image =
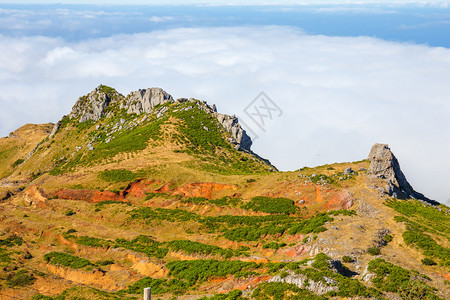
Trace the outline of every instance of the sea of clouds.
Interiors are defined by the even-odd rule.
[[[178,28],[135,34],[125,34],[79,41],[67,41],[57,37],[0,35],[0,137],[26,123],[55,122],[70,111],[78,97],[87,93],[100,84],[106,84],[125,94],[140,88],[161,87],[175,97],[192,97],[216,104],[220,112],[238,115],[254,138],[253,150],[269,160],[281,170],[293,170],[306,166],[364,159],[375,142],[388,143],[398,158],[405,174],[415,189],[431,198],[444,202],[450,198],[450,159],[448,155],[450,151],[450,49],[403,43],[390,42],[368,37],[335,37],[307,34],[296,28],[279,26],[242,26],[222,28]],[[267,118],[262,131],[244,110],[262,90],[283,112]]]

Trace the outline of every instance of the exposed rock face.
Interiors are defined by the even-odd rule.
[[[100,85],[87,95],[80,97],[73,107],[71,112],[68,118],[79,118],[79,123],[90,120],[97,122],[105,115],[109,106],[116,106],[127,111],[128,114],[152,113],[157,105],[163,104],[169,102],[174,102],[172,96],[160,88],[139,89],[138,91],[132,92],[126,97],[120,94],[112,88]],[[251,152],[250,148],[252,144],[251,139],[239,123],[237,117],[218,113],[215,105],[210,106],[204,101],[199,102],[193,99],[180,98],[176,101],[180,103],[190,101],[199,103],[199,108],[215,116],[220,124],[231,134],[229,142],[234,145],[237,150],[245,150]],[[59,122],[54,126],[51,137],[57,132],[61,123]],[[158,117],[166,111],[162,111],[157,111]]]
[[[223,114],[216,113],[216,117],[219,122],[231,135],[233,140],[229,141],[236,145],[239,150],[241,148],[249,151],[252,144],[251,138],[247,134],[246,132],[241,126],[238,122],[238,119],[235,115],[231,116]]]
[[[100,85],[87,95],[79,98],[72,109],[72,111],[69,115],[70,118],[79,118],[79,123],[89,120],[98,121],[105,115],[105,111],[108,106],[112,100],[112,95],[104,90],[104,86]],[[114,90],[118,97],[122,95],[120,95]]]
[[[133,113],[137,114],[144,113],[148,113],[156,106],[168,102],[172,102],[174,101],[171,95],[170,95],[160,88],[149,88],[144,90],[140,89],[138,91],[132,92],[126,97],[125,101],[121,104],[121,108],[125,108],[127,111],[127,113]]]
[[[430,202],[435,202],[428,199],[423,195],[415,191],[408,182],[400,167],[399,163],[387,144],[380,144],[376,143],[372,148],[369,154],[368,158],[371,162],[371,164],[368,173],[374,176],[386,180],[385,192],[389,195],[400,199],[415,198],[424,200]]]

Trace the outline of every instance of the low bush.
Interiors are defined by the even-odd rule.
[[[326,300],[327,297],[315,295],[308,290],[299,288],[299,287],[293,284],[280,282],[266,282],[258,285],[258,287],[253,291],[252,296],[254,299],[259,300],[274,299],[272,300],[295,299],[321,300]]]
[[[44,260],[48,263],[55,265],[64,266],[74,269],[80,269],[93,264],[89,261],[90,260],[85,259],[65,253],[59,252],[51,252],[44,255]]]
[[[150,257],[163,258],[168,252],[168,248],[163,247],[163,244],[158,242],[147,236],[141,235],[132,240],[116,238],[114,247],[122,247],[131,250],[143,253]]]
[[[371,280],[375,287],[379,288],[383,291],[396,293],[400,295],[402,299],[441,299],[434,294],[435,289],[427,285],[423,280],[427,280],[424,276],[420,276],[417,272],[412,272],[388,262],[381,258],[377,258],[369,262],[367,269],[368,271],[376,274],[376,276]]]
[[[278,249],[286,246],[286,243],[279,243],[275,242],[272,242],[268,243],[264,245],[263,244],[263,249],[271,249],[278,250]]]
[[[370,247],[372,248],[368,248],[367,251],[370,254],[376,256],[374,255],[379,255],[381,254],[381,250],[377,247]]]
[[[8,286],[13,288],[16,287],[21,287],[33,284],[36,280],[35,275],[31,274],[26,270],[23,269],[18,271],[11,273],[7,275],[6,280]]]
[[[132,181],[137,178],[137,174],[131,171],[123,169],[115,169],[113,170],[105,170],[101,172],[98,174],[99,178],[105,181],[110,182],[128,182]]]
[[[437,265],[437,263],[433,260],[429,258],[423,258],[421,261],[423,265],[429,265],[427,266]]]
[[[23,239],[20,237],[15,236],[11,236],[5,239],[0,239],[0,246],[6,247],[21,246],[23,243]]]
[[[233,290],[225,294],[217,294],[213,296],[209,297],[202,297],[198,299],[200,300],[239,300],[248,299],[243,297],[242,296],[242,291],[238,290]]]
[[[346,263],[350,263],[354,262],[354,259],[352,257],[348,256],[343,256],[342,259],[343,262]]]
[[[191,260],[189,261],[172,261],[166,264],[166,266],[170,271],[169,275],[171,275],[178,279],[186,282],[190,286],[203,282],[212,277],[225,277],[228,275],[233,275],[242,271],[251,271],[262,266],[254,262],[245,262],[237,260],[229,261],[207,260]]]
[[[273,198],[267,197],[260,196],[252,198],[250,202],[243,206],[243,208],[248,209],[259,212],[264,212],[274,214],[286,214],[286,215],[295,213],[297,208],[294,201],[290,199],[284,198]]]
[[[12,167],[13,168],[14,168],[22,164],[25,160],[23,159],[17,159],[17,160],[13,162]]]

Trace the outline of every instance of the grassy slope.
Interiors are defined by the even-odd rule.
[[[445,265],[426,266],[422,264],[423,250],[407,243],[403,236],[409,226],[405,221],[398,222],[398,216],[405,215],[405,209],[394,209],[384,204],[387,199],[376,190],[384,185],[382,181],[368,178],[362,168],[368,168],[368,161],[333,164],[291,172],[269,172],[270,167],[226,143],[227,132],[211,130],[218,125],[192,103],[167,105],[168,111],[165,117],[158,119],[154,116],[143,122],[143,116],[128,116],[120,112],[95,124],[64,120],[62,127],[54,137],[46,140],[30,160],[17,167],[10,178],[35,175],[38,169],[45,172],[33,181],[48,192],[62,187],[119,190],[138,177],[158,181],[149,187],[154,190],[166,183],[171,187],[168,193],[127,197],[128,204],[109,202],[96,204],[73,200],[50,199],[38,208],[26,204],[30,197],[28,190],[1,204],[0,240],[21,236],[23,243],[0,246],[0,259],[3,269],[0,273],[0,295],[13,295],[18,291],[27,292],[30,298],[33,294],[60,295],[66,299],[82,297],[89,299],[125,299],[141,289],[140,283],[154,287],[156,297],[169,298],[176,293],[200,295],[229,291],[237,287],[256,286],[255,282],[264,281],[271,276],[300,272],[317,277],[327,270],[318,266],[309,271],[306,265],[292,269],[287,265],[274,270],[268,262],[301,261],[322,252],[335,259],[342,260],[345,255],[355,260],[345,266],[356,274],[351,282],[342,277],[335,279],[347,287],[359,285],[360,292],[352,292],[354,296],[373,292],[371,282],[362,281],[363,270],[375,258],[366,251],[373,246],[380,248],[380,257],[396,265],[425,274],[430,278],[428,285],[439,289],[437,295],[444,299],[447,284],[440,275],[449,273]],[[212,199],[182,197],[173,192],[178,188],[190,189],[188,183],[209,182],[234,185],[234,188],[213,193],[213,198],[228,196],[234,198]],[[283,201],[285,206],[294,205],[290,215],[263,213],[276,211],[276,205],[267,210],[251,203],[254,196],[289,198],[295,202]],[[343,192],[353,198],[356,215],[327,215],[331,219],[323,225],[317,215],[340,207],[335,202]],[[285,293],[304,297],[310,293],[288,285],[261,285],[254,296],[261,299]],[[436,219],[429,213],[408,215],[409,221],[425,222],[429,228],[448,223],[449,215],[445,207]],[[112,133],[114,139],[108,144],[106,135],[120,119],[133,128]],[[432,232],[424,230],[443,247],[448,247],[447,232]],[[391,242],[379,247],[379,231],[390,229]],[[348,166],[358,172],[347,177],[342,173]],[[44,255],[57,252],[71,255],[51,254],[59,259],[54,260]],[[206,273],[221,274],[220,278],[204,277]],[[95,138],[92,151],[87,150],[87,144]],[[301,229],[293,231],[293,226],[307,222]],[[9,164],[17,158],[9,155]],[[78,261],[80,268],[70,267]],[[192,272],[182,271],[187,266]],[[8,150],[17,144],[8,144]],[[124,290],[121,295],[113,291]]]
[[[36,146],[40,142],[49,134],[54,124],[42,124],[38,125],[32,124],[27,124],[11,133],[9,137],[0,138],[0,164],[2,167],[0,171],[0,179],[12,173],[14,169],[19,167],[18,163],[25,159],[26,157]]]

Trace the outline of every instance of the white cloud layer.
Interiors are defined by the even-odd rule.
[[[388,143],[398,158],[407,177],[415,189],[434,199],[443,202],[450,198],[450,156],[450,103],[448,99],[450,92],[450,49],[395,43],[364,37],[334,37],[307,35],[296,29],[284,27],[237,27],[226,28],[176,29],[142,34],[122,35],[70,44],[59,39],[36,37],[13,38],[0,36],[0,135],[4,135],[27,122],[41,123],[60,119],[63,114],[67,114],[78,97],[87,93],[101,83],[112,86],[124,94],[136,89],[159,86],[176,97],[193,97],[217,104],[219,111],[239,115],[248,127],[258,135],[253,147],[254,151],[271,160],[275,165],[284,170],[335,162],[360,160],[366,157],[373,143],[378,142]],[[284,112],[267,123],[264,132],[244,113],[244,109],[263,90]]]

